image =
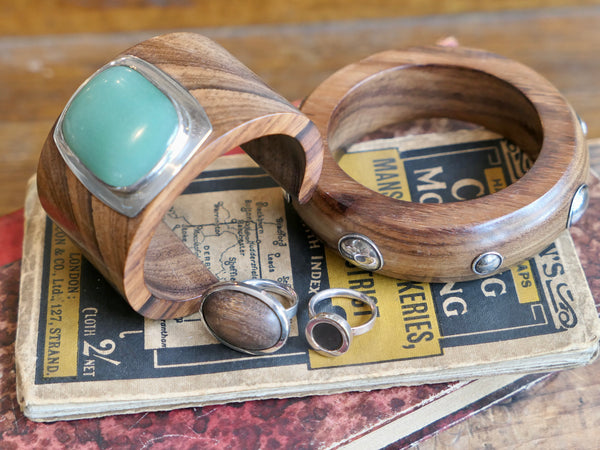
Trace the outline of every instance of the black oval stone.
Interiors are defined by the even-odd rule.
[[[314,326],[311,333],[314,340],[324,349],[331,351],[339,350],[343,344],[343,338],[339,329],[330,323],[324,322],[320,322]]]

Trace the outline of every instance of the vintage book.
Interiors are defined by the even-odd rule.
[[[414,283],[371,274],[351,266],[323,246],[300,221],[275,184],[243,154],[223,157],[187,189],[164,219],[221,279],[270,278],[293,284],[302,300],[290,340],[277,354],[261,357],[245,356],[216,343],[196,316],[171,321],[151,321],[136,315],[81,256],[77,248],[49,221],[38,204],[33,184],[26,202],[26,225],[16,348],[18,400],[26,415],[33,420],[56,420],[141,411],[161,410],[248,400],[379,389],[383,387],[466,380],[492,375],[530,373],[572,367],[590,362],[596,355],[600,328],[594,303],[568,232],[538,255],[504,273],[473,282],[438,284]],[[518,150],[500,138],[481,131],[464,131],[433,135],[423,139],[400,138],[357,144],[340,161],[346,170],[371,187],[383,191],[398,177],[405,198],[418,201],[423,192],[448,200],[458,182],[462,196],[493,192],[518,178],[529,166]],[[379,316],[374,330],[356,338],[348,354],[338,358],[325,358],[309,350],[301,331],[307,320],[306,302],[312,293],[330,286],[355,288],[377,298]],[[363,309],[333,300],[331,309],[342,310],[353,324],[363,320]],[[471,169],[465,183],[465,159]],[[459,154],[462,162],[453,164]]]
[[[282,447],[310,443],[311,448],[335,448],[343,444],[379,447],[394,442],[393,448],[404,448],[428,438],[541,380],[547,379],[547,375],[528,375],[480,398],[478,394],[485,391],[479,383],[494,382],[496,376],[470,382],[393,388],[367,393],[358,392],[273,401],[261,400],[238,404],[176,410],[169,413],[142,413],[120,416],[117,421],[112,417],[43,424],[28,422],[16,406],[14,359],[14,344],[19,283],[23,215],[21,211],[0,218],[0,238],[4,244],[0,248],[0,305],[0,329],[4,330],[0,344],[0,393],[1,441],[22,448],[43,441],[48,448],[64,448],[84,445],[88,448],[102,448],[112,445],[137,448],[153,443],[182,448],[188,445],[201,445],[204,449],[239,445],[250,434],[243,431],[253,430],[251,442],[262,448],[275,443]],[[594,185],[590,210],[572,230],[576,245],[595,298],[600,299],[600,262],[597,257],[600,234],[597,225],[600,221],[600,186]],[[367,402],[372,413],[357,420],[357,406]],[[479,384],[479,389],[462,389],[473,384]],[[211,439],[218,429],[219,439]]]
[[[242,403],[173,410],[167,413],[144,413],[49,423],[35,423],[27,420],[17,406],[15,387],[14,348],[18,301],[21,250],[15,246],[0,247],[0,257],[6,265],[0,267],[0,368],[0,423],[0,440],[4,445],[19,448],[43,447],[55,449],[85,446],[90,449],[113,447],[136,448],[158,444],[171,448],[264,448],[270,446],[289,448],[308,445],[312,448],[330,448],[351,443],[384,445],[393,442],[402,447],[424,439],[544,379],[541,375],[493,377],[467,382],[392,388],[370,392],[358,392],[277,400],[259,400]],[[0,235],[20,245],[22,232],[23,217],[21,212],[0,218]],[[369,414],[359,413],[364,404],[368,404]]]
[[[309,446],[313,448],[330,448],[354,442],[361,444],[375,442],[380,446],[402,439],[401,446],[420,441],[545,378],[538,375],[490,377],[477,381],[394,388],[369,392],[358,392],[277,400],[259,400],[240,403],[174,410],[167,413],[144,413],[49,423],[30,422],[18,408],[15,389],[14,347],[19,290],[20,254],[1,246],[0,256],[7,264],[0,268],[0,369],[0,435],[1,447],[28,448],[43,446],[47,448],[141,448],[158,444],[170,448],[265,448],[271,446],[286,448]],[[22,214],[0,217],[0,235],[19,243],[19,234],[22,229]]]
[[[309,444],[314,448],[330,448],[345,444],[379,446],[396,441],[396,446],[402,447],[424,439],[542,380],[546,376],[530,375],[513,380],[513,376],[489,377],[477,381],[385,389],[368,393],[362,392],[279,400],[258,400],[239,404],[175,410],[165,415],[161,413],[142,413],[120,416],[118,420],[108,417],[45,424],[29,422],[16,406],[14,348],[23,228],[23,210],[0,218],[0,274],[0,328],[3,332],[0,342],[0,423],[0,440],[5,444],[20,448],[36,446],[41,443],[48,448],[65,448],[79,446],[90,448],[104,448],[112,446],[138,448],[157,443],[178,448],[187,446],[207,448],[239,447],[277,445],[283,448]],[[362,404],[368,404],[370,414],[357,414]],[[212,438],[218,432],[218,439]],[[225,420],[230,426],[224,427]]]

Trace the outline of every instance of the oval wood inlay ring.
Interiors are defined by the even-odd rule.
[[[263,81],[221,47],[206,37],[190,33],[175,33],[152,38],[133,47],[114,59],[126,57],[138,58],[165,73],[194,97],[203,109],[213,129],[173,179],[136,215],[129,217],[112,209],[86,188],[65,162],[57,147],[52,130],[42,150],[37,175],[39,197],[46,212],[81,248],[87,258],[127,300],[134,310],[149,318],[167,318],[180,317],[198,311],[201,294],[218,280],[186,247],[161,220],[179,194],[216,158],[239,145],[288,192],[301,203],[309,199],[316,185],[321,170],[323,147],[319,132],[311,121],[285,99],[271,90]],[[126,70],[119,69],[105,75],[106,81]],[[152,91],[152,87],[144,85],[138,90],[142,93]],[[78,111],[86,111],[86,104],[82,101],[77,104]],[[115,179],[109,171],[103,180]],[[121,102],[123,109],[128,106],[127,102]]]
[[[220,282],[210,287],[203,296],[200,308],[202,318],[210,333],[219,341],[225,345],[237,351],[254,355],[260,355],[269,354],[277,351],[284,345],[288,338],[290,330],[290,322],[297,313],[298,298],[296,293],[291,287],[273,280],[261,279],[252,279],[241,282]],[[280,301],[284,299],[286,306]]]
[[[419,281],[440,282],[467,280],[505,269],[539,252],[566,229],[572,200],[578,188],[586,182],[589,167],[587,147],[579,120],[568,103],[552,84],[531,69],[517,62],[484,51],[462,48],[426,47],[377,54],[339,70],[314,90],[302,104],[301,110],[316,123],[327,143],[319,186],[308,203],[295,206],[301,217],[330,247],[337,249],[342,238],[349,235],[366,236],[366,240],[350,242],[348,249],[363,247],[366,253],[359,255],[377,268],[377,250],[383,261],[379,273],[399,278]],[[415,203],[393,199],[366,188],[346,174],[337,164],[335,155],[363,136],[384,126],[417,119],[446,117],[476,123],[499,133],[516,144],[535,161],[531,169],[519,180],[498,192],[471,200],[443,204]]]

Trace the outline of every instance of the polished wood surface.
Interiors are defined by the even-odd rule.
[[[522,62],[542,74],[562,92],[587,124],[591,138],[600,136],[600,65],[597,50],[600,39],[600,7],[586,7],[503,12],[491,14],[464,14],[445,16],[342,22],[302,25],[206,29],[201,32],[214,39],[250,67],[274,89],[288,99],[303,98],[328,76],[340,68],[376,52],[394,48],[432,44],[444,36],[455,35],[462,45],[482,48]],[[41,146],[56,118],[81,81],[123,50],[158,33],[145,32],[0,38],[0,134],[4,137],[0,157],[0,179],[4,185],[0,193],[0,214],[8,213],[22,206],[27,180],[35,170]]]
[[[321,179],[310,201],[303,205],[295,205],[304,222],[332,248],[337,250],[338,241],[344,236],[358,233],[370,239],[381,252],[383,265],[378,272],[395,278],[429,282],[463,281],[490,275],[494,270],[481,274],[471,268],[476,258],[492,251],[502,256],[502,264],[495,269],[504,270],[536,254],[557,238],[566,228],[572,199],[580,186],[586,182],[589,167],[587,146],[577,117],[559,92],[540,75],[520,63],[485,51],[461,47],[431,46],[381,52],[341,69],[318,86],[304,101],[300,109],[317,125],[327,142]],[[524,177],[501,191],[469,200],[441,204],[400,201],[366,188],[343,171],[336,161],[336,155],[366,135],[386,126],[414,121],[423,118],[449,118],[477,124],[505,136],[526,152],[535,163]]]
[[[5,2],[0,8],[0,35],[21,35],[67,33],[111,32],[154,29],[232,26],[255,24],[270,24],[319,22],[327,20],[351,20],[372,18],[407,17],[435,14],[502,11],[515,9],[524,10],[539,7],[579,6],[598,4],[597,0],[459,0],[441,2],[437,0],[404,1],[388,0],[371,0],[367,2],[360,0],[233,0],[224,1],[204,0],[122,0],[118,1],[96,0],[21,0],[13,2]]]
[[[595,6],[584,7],[542,8],[544,2],[540,2],[531,10],[468,13],[469,8],[448,16],[396,17],[392,11],[383,19],[375,19],[288,25],[263,25],[200,30],[228,49],[289,100],[304,97],[336,69],[379,51],[416,45],[429,45],[446,36],[455,35],[462,45],[483,48],[527,64],[547,78],[561,91],[587,123],[591,139],[600,137],[600,8]],[[81,80],[124,49],[157,33],[153,31],[112,33],[110,28],[94,34],[41,35],[44,31],[27,32],[27,22],[15,21],[13,29],[19,28],[20,37],[7,36],[16,32],[6,32],[0,41],[0,213],[5,214],[22,207],[26,181],[34,173],[42,145],[54,121]],[[600,364],[596,363],[585,368],[562,372],[545,384],[512,400],[473,417],[421,445],[422,449],[461,448],[599,448],[598,430],[600,422]],[[591,154],[592,166],[600,171],[600,150]],[[135,23],[135,19],[125,11],[121,22]],[[157,20],[155,30],[165,30]],[[169,22],[173,28],[181,26],[175,22]]]
[[[321,138],[314,124],[283,98],[271,90],[252,72],[212,40],[195,33],[171,33],[147,40],[127,50],[123,54],[137,57],[163,70],[190,92],[202,106],[212,126],[212,132],[175,177],[139,214],[131,218],[112,209],[89,191],[68,167],[59,153],[51,131],[43,147],[37,173],[38,194],[42,205],[48,214],[82,250],[87,258],[127,300],[134,310],[147,317],[157,319],[181,317],[198,311],[200,296],[217,281],[206,266],[191,256],[191,251],[160,222],[175,200],[196,177],[221,154],[240,146],[294,198],[301,203],[307,202],[314,190],[321,171],[323,148]]]

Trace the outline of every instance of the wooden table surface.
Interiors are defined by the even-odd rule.
[[[265,79],[271,86],[289,99],[300,99],[332,72],[346,64],[380,50],[433,43],[446,36],[455,36],[463,45],[487,49],[521,61],[542,73],[560,89],[588,125],[590,138],[600,138],[600,6],[540,8],[518,11],[483,12],[400,18],[377,18],[305,24],[258,25],[196,30],[214,38]],[[0,215],[22,207],[26,181],[34,172],[40,148],[48,131],[69,97],[81,81],[113,56],[134,43],[167,30],[153,31],[11,36],[0,34]],[[425,450],[452,446],[463,448],[529,447],[550,448],[599,448],[600,442],[597,429],[600,422],[600,362],[583,368],[563,372],[542,386],[520,395],[509,403],[496,406],[444,432],[419,446]],[[600,151],[593,154],[593,164],[600,170]]]

